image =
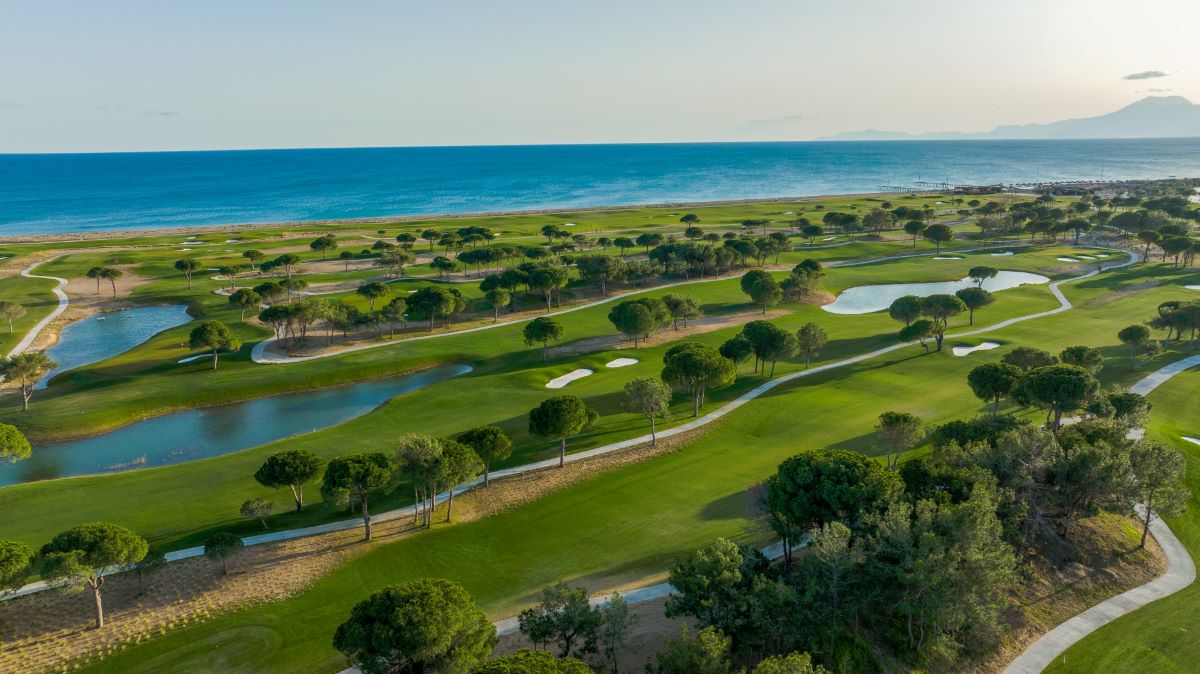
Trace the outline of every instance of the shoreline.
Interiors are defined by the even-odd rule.
[[[351,218],[284,221],[268,223],[245,223],[142,228],[123,230],[101,230],[82,232],[0,235],[0,245],[33,244],[138,238],[144,236],[160,236],[187,235],[239,231],[250,231],[292,227],[298,228],[355,225],[372,225],[415,222],[426,220],[452,220],[488,217],[512,217],[595,212],[612,212],[632,209],[705,207],[773,203],[790,203],[830,199],[886,197],[896,199],[909,195],[938,194],[937,189],[926,192],[894,193],[886,192],[872,192],[764,197],[756,198],[621,204],[617,205],[463,212],[457,213],[393,215]],[[1020,193],[1005,191],[996,194]]]

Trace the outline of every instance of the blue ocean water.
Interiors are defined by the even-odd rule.
[[[1131,140],[834,142],[717,143],[272,150],[93,154],[0,155],[0,235],[26,234],[473,212],[868,192],[885,184],[910,185],[917,180],[971,184],[1107,178],[1153,178],[1200,175],[1200,139]]]

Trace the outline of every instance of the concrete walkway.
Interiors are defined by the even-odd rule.
[[[256,344],[251,350],[251,361],[261,364],[282,364],[308,361],[387,346],[393,346],[409,342],[472,333],[526,322],[542,316],[554,317],[624,299],[641,294],[680,286],[729,280],[739,278],[742,274],[692,279],[618,293],[596,301],[542,314],[488,324],[468,329],[427,334],[390,341],[361,344],[309,356],[292,357],[266,354],[266,348],[278,338],[269,338]],[[936,255],[931,252],[901,254],[869,259],[829,263],[826,267],[849,267]],[[954,251],[958,253],[966,253],[999,248],[1010,248],[1030,245],[1025,242],[1007,245],[991,245]],[[1093,272],[1076,278],[1084,278],[1098,272]],[[1110,268],[1126,266],[1122,264]],[[471,279],[478,282],[483,279]],[[846,244],[837,244],[833,247]]]
[[[22,353],[30,347],[42,330],[65,311],[69,304],[69,299],[63,289],[68,283],[67,279],[57,277],[34,274],[32,270],[38,266],[52,261],[62,256],[60,255],[42,261],[36,262],[20,272],[21,276],[32,278],[37,278],[53,280],[57,282],[52,291],[58,300],[57,306],[45,317],[35,325],[7,355],[9,357]]]
[[[721,407],[688,423],[658,432],[657,437],[664,438],[692,431],[720,419],[756,398],[782,385],[796,380],[861,362],[917,344],[915,341],[895,344],[842,360],[781,376],[763,383]],[[1049,288],[1060,303],[1058,308],[1006,320],[991,326],[945,335],[952,339],[988,333],[1025,321],[1056,314],[1069,310],[1073,306],[1059,288],[1062,284],[1092,277],[1098,274],[1098,269],[1085,274],[1051,283]],[[362,527],[361,518],[313,526],[246,537],[242,540],[246,546],[293,539],[313,535]],[[565,462],[579,461],[634,447],[651,442],[651,436],[647,434],[595,448],[566,455]],[[558,466],[559,458],[553,457],[544,460],[491,472],[491,477],[498,479]],[[413,517],[414,505],[371,516],[374,523],[388,521],[401,517]],[[203,555],[202,546],[169,552],[166,558],[171,561]],[[0,597],[0,601],[13,597],[26,595],[48,589],[43,581],[24,586],[7,597]],[[482,476],[453,488],[456,495],[482,484]],[[1131,254],[1128,262],[1114,265],[1106,270],[1128,266],[1137,260],[1136,255]],[[448,491],[434,497],[436,503],[448,498]],[[595,304],[576,307],[559,312],[576,311]],[[610,298],[601,302],[611,301],[617,298]]]
[[[1035,641],[1004,670],[1004,674],[1036,674],[1041,672],[1072,646],[1097,629],[1136,609],[1181,590],[1193,583],[1197,576],[1193,558],[1164,521],[1156,518],[1150,525],[1151,532],[1167,557],[1168,568],[1164,574],[1150,582],[1104,601],[1069,619]],[[1163,367],[1145,377],[1130,388],[1131,392],[1147,395],[1175,375],[1200,364],[1200,355],[1185,358]],[[1200,445],[1200,440],[1184,436],[1183,439]],[[1139,505],[1139,513],[1145,513]]]

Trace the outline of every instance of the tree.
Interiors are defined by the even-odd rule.
[[[824,347],[828,340],[827,334],[820,325],[814,322],[808,322],[801,326],[796,333],[798,352],[805,358],[805,369],[808,369],[812,358],[818,354]]]
[[[907,326],[911,325],[913,321],[920,317],[922,309],[922,298],[915,295],[909,295],[900,297],[893,301],[889,307],[889,316],[894,320],[902,322]]]
[[[448,494],[446,517],[445,522],[452,521],[453,503],[456,488],[462,483],[472,479],[479,474],[483,466],[481,460],[472,448],[464,444],[451,440],[441,440],[442,452],[438,466],[437,484],[445,487]]]
[[[823,449],[806,452],[785,460],[767,482],[767,504],[795,532],[804,532],[838,520],[854,530],[866,514],[882,512],[900,497],[904,486],[899,475],[859,453],[846,450]]]
[[[986,280],[997,276],[999,272],[998,268],[987,266],[975,266],[970,269],[967,276],[974,281],[980,289]]]
[[[356,290],[356,294],[368,300],[369,304],[369,311],[373,312],[375,309],[375,304],[377,300],[385,297],[390,294],[390,289],[386,284],[379,282],[371,282],[359,286]]]
[[[1102,353],[1097,349],[1086,346],[1073,346],[1065,348],[1060,354],[1059,357],[1062,363],[1083,368],[1094,374],[1100,371],[1103,367],[1104,357]]]
[[[699,303],[695,298],[676,295],[674,294],[665,294],[662,299],[674,323],[673,328],[678,331],[680,321],[687,328],[687,320],[698,318],[703,316]]]
[[[106,268],[101,271],[101,277],[110,281],[114,299],[117,295],[116,282],[118,280],[124,275],[122,271],[114,268]]]
[[[0,459],[6,459],[11,462],[26,459],[31,455],[31,446],[24,434],[14,425],[0,423]]]
[[[23,584],[29,570],[34,561],[34,554],[32,549],[26,544],[20,541],[10,540],[0,540],[0,597],[19,589]]]
[[[749,358],[753,353],[753,345],[743,335],[738,334],[723,343],[719,349],[720,355],[726,358],[735,364],[735,367]]]
[[[924,298],[922,302],[922,314],[932,321],[932,333],[937,345],[937,350],[941,352],[945,333],[948,327],[949,319],[968,309],[963,301],[954,295],[942,294],[935,294]]]
[[[1001,398],[1010,394],[1018,385],[1023,373],[1016,366],[1005,363],[988,363],[974,368],[968,375],[968,383],[976,397],[986,402],[992,402],[992,417],[997,415]]]
[[[273,265],[284,268],[285,276],[290,279],[294,270],[294,267],[301,262],[300,258],[296,255],[288,253],[279,256],[273,261]]]
[[[137,563],[147,555],[149,545],[142,537],[119,525],[108,523],[90,523],[81,525],[57,535],[41,549],[41,575],[44,580],[67,591],[82,591],[86,588],[91,589],[94,607],[95,625],[97,629],[104,627],[104,615],[101,591],[105,579],[104,572],[111,567],[122,567]]]
[[[900,455],[905,451],[911,449],[924,439],[925,433],[922,420],[915,415],[903,412],[888,411],[881,414],[875,430],[879,436],[885,452],[887,467],[893,470],[898,468]]]
[[[547,399],[529,412],[529,432],[540,437],[558,439],[560,454],[559,468],[565,466],[565,448],[567,439],[580,433],[599,419],[599,414],[587,406],[582,399],[573,395],[564,395]]]
[[[912,245],[915,249],[917,242],[917,237],[924,233],[926,226],[924,222],[920,220],[911,220],[906,222],[903,228],[906,233],[912,237]]]
[[[509,305],[511,301],[512,297],[510,293],[507,289],[500,287],[490,288],[485,294],[485,297],[493,309],[494,315],[493,322],[498,322],[498,318],[501,308]]]
[[[104,273],[106,267],[98,266],[93,266],[86,273],[87,278],[94,279],[96,282],[96,294],[100,295],[100,283],[101,279],[105,278]]]
[[[558,659],[546,651],[523,649],[510,655],[493,658],[471,671],[471,674],[593,674],[593,670],[584,662],[575,658]]]
[[[223,575],[228,575],[228,560],[244,548],[244,543],[240,537],[230,532],[218,532],[204,542],[204,556],[210,560],[221,562]]]
[[[28,351],[9,357],[0,368],[0,372],[5,380],[17,383],[22,397],[23,405],[23,410],[28,410],[31,397],[36,383],[48,372],[57,367],[57,363],[50,359],[44,352],[32,352]]]
[[[454,314],[465,308],[465,302],[455,289],[450,289],[436,285],[430,285],[421,288],[409,296],[408,301],[409,312],[415,320],[429,320],[429,332],[433,331],[435,319],[443,318],[448,319]]]
[[[406,314],[408,307],[408,300],[402,297],[397,297],[390,300],[380,311],[381,317],[388,322],[390,335],[394,336],[396,322],[407,327]]]
[[[1137,233],[1137,237],[1145,246],[1143,256],[1143,263],[1147,262],[1150,248],[1153,245],[1159,243],[1162,238],[1158,231],[1150,230],[1144,230]]]
[[[274,509],[274,503],[260,497],[255,497],[244,501],[240,509],[241,516],[247,519],[258,519],[266,530],[269,528],[267,524],[266,519]]]
[[[762,270],[751,270],[741,277],[740,284],[742,291],[751,297],[752,302],[760,307],[765,315],[767,306],[772,306],[779,303],[782,298],[782,289],[771,274]]]
[[[419,673],[438,674],[468,674],[485,661],[497,643],[495,628],[487,617],[477,606],[473,597],[459,585],[449,580],[424,578],[386,587],[353,606],[348,619],[338,627],[333,638],[333,646],[365,674]]]
[[[794,652],[787,655],[778,655],[769,657],[763,660],[753,669],[751,674],[830,674],[822,665],[813,665],[811,656],[807,653],[798,653]]]
[[[680,222],[686,225],[692,226],[700,224],[700,219],[697,215],[692,213],[688,213],[680,218]]]
[[[310,244],[310,249],[321,252],[321,259],[325,261],[328,251],[337,250],[338,244],[336,238],[332,235],[326,235],[314,240]]]
[[[626,397],[625,404],[626,411],[638,413],[647,418],[650,424],[652,440],[652,446],[656,445],[656,437],[655,420],[660,417],[664,419],[669,418],[671,394],[669,386],[657,379],[648,377],[635,379],[625,384],[624,389]]]
[[[608,318],[617,330],[633,340],[636,349],[640,339],[646,339],[670,320],[670,313],[665,303],[659,299],[646,297],[621,301],[609,313]]]
[[[598,636],[600,651],[614,674],[618,673],[617,660],[619,655],[627,643],[637,622],[639,621],[638,617],[630,613],[629,604],[619,592],[613,592],[608,599],[607,605],[600,608],[600,625]]]
[[[552,318],[543,316],[534,319],[525,325],[522,332],[526,345],[542,344],[541,355],[542,362],[546,362],[548,345],[552,341],[558,341],[564,336],[565,330],[561,323]]]
[[[586,590],[582,587],[572,588],[560,583],[554,587],[544,587],[538,605],[521,612],[518,617],[520,631],[536,644],[555,643],[559,648],[559,657],[569,657],[573,651],[580,654],[596,652],[601,618],[600,612],[590,606]]]
[[[1058,364],[1058,359],[1051,353],[1031,347],[1022,346],[1014,349],[1002,357],[1002,362],[1016,367],[1023,372],[1028,372],[1034,369]]]
[[[1049,411],[1053,416],[1052,429],[1058,431],[1063,413],[1073,411],[1083,407],[1099,389],[1099,384],[1089,371],[1070,365],[1051,365],[1033,370],[1024,376],[1022,380],[1023,390],[1035,404]]]
[[[753,548],[739,546],[725,539],[718,539],[712,544],[694,552],[670,567],[668,579],[675,591],[667,600],[664,609],[666,617],[694,616],[701,627],[715,628],[729,637],[735,651],[739,642],[744,641],[752,630],[750,605],[755,577],[768,565],[764,556]]]
[[[541,265],[532,270],[528,275],[527,284],[529,288],[542,291],[546,304],[546,312],[550,311],[552,307],[551,303],[555,293],[558,289],[565,285],[568,279],[568,273],[565,267],[555,264]]]
[[[242,257],[249,261],[250,264],[255,265],[266,256],[263,252],[256,250],[247,250],[242,253]]]
[[[158,547],[150,546],[146,555],[139,561],[133,565],[133,570],[138,579],[138,595],[144,594],[144,580],[148,577],[153,575],[165,567],[168,563],[165,551]]]
[[[679,639],[670,639],[655,656],[655,662],[646,666],[647,674],[731,674],[733,670],[730,660],[730,639],[714,628],[703,628],[693,638],[686,624],[681,626]]]
[[[1160,515],[1177,516],[1185,511],[1191,495],[1184,481],[1186,477],[1186,459],[1179,451],[1156,442],[1142,441],[1135,444],[1130,454],[1130,463],[1133,475],[1133,496],[1142,507],[1143,525],[1139,548],[1144,548],[1153,518]]]
[[[246,308],[256,308],[262,303],[263,299],[259,294],[252,289],[246,288],[242,288],[231,293],[228,300],[231,305],[236,306],[240,308],[240,320],[244,321]]]
[[[774,376],[776,362],[780,359],[791,357],[797,353],[799,347],[796,335],[768,321],[758,320],[749,322],[744,326],[741,334],[752,344],[756,357],[763,363],[763,373],[766,374],[766,362],[771,362],[770,378]]]
[[[513,445],[512,440],[504,430],[496,426],[480,426],[471,429],[457,436],[457,441],[471,448],[483,463],[484,477],[484,487],[489,486],[490,462],[495,461],[502,461],[511,456]]]
[[[339,492],[346,494],[351,499],[358,500],[362,516],[364,531],[364,541],[371,541],[371,518],[369,512],[369,493],[388,484],[392,475],[392,465],[387,456],[381,452],[342,455],[329,461],[324,473],[322,484],[322,494],[329,501]]]
[[[219,350],[237,351],[241,346],[241,339],[230,329],[218,320],[206,320],[191,331],[189,338],[189,346],[194,349],[203,347],[211,350],[214,370],[218,369]]]
[[[927,319],[921,319],[915,321],[901,329],[898,334],[898,338],[904,342],[909,342],[916,341],[928,352],[929,348],[927,344],[927,340],[934,335],[934,325],[932,321]]]
[[[661,377],[667,383],[684,389],[690,393],[693,403],[693,417],[698,416],[698,411],[703,402],[705,393],[708,388],[719,388],[732,384],[736,376],[736,369],[733,363],[710,347],[695,343],[685,343],[670,348],[664,355],[664,366]]]
[[[1117,337],[1122,343],[1131,347],[1131,355],[1136,366],[1136,357],[1145,349],[1150,340],[1150,333],[1148,328],[1143,325],[1131,325],[1119,330]]]
[[[586,282],[598,285],[602,297],[607,295],[608,285],[624,278],[626,274],[626,265],[623,259],[605,255],[585,255],[576,258],[575,263],[581,279]]]
[[[200,269],[201,263],[197,260],[193,258],[184,258],[175,261],[174,268],[184,274],[187,281],[187,286],[190,290],[192,286],[192,276],[194,272]]]
[[[973,316],[975,311],[993,303],[996,299],[990,292],[979,287],[972,288],[968,287],[956,291],[955,296],[965,305],[969,312],[969,325],[973,325]]]
[[[0,317],[2,317],[8,322],[9,333],[13,333],[13,322],[24,316],[26,312],[24,306],[18,303],[9,301],[0,301]]]
[[[285,294],[286,290],[279,282],[271,280],[254,287],[253,291],[259,294],[266,303],[273,303],[279,297]]]
[[[942,224],[934,224],[929,226],[924,230],[923,235],[925,239],[935,242],[936,246],[935,254],[940,254],[940,246],[944,243],[951,241],[954,237],[953,231],[949,226]]]

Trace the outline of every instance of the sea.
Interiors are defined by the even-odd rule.
[[[397,216],[410,216],[877,192],[884,186],[913,187],[920,183],[1011,184],[1069,180],[1134,179],[1200,176],[1200,138],[1184,139],[985,141],[793,142],[366,148],[78,154],[0,154],[0,235],[28,235]]]

